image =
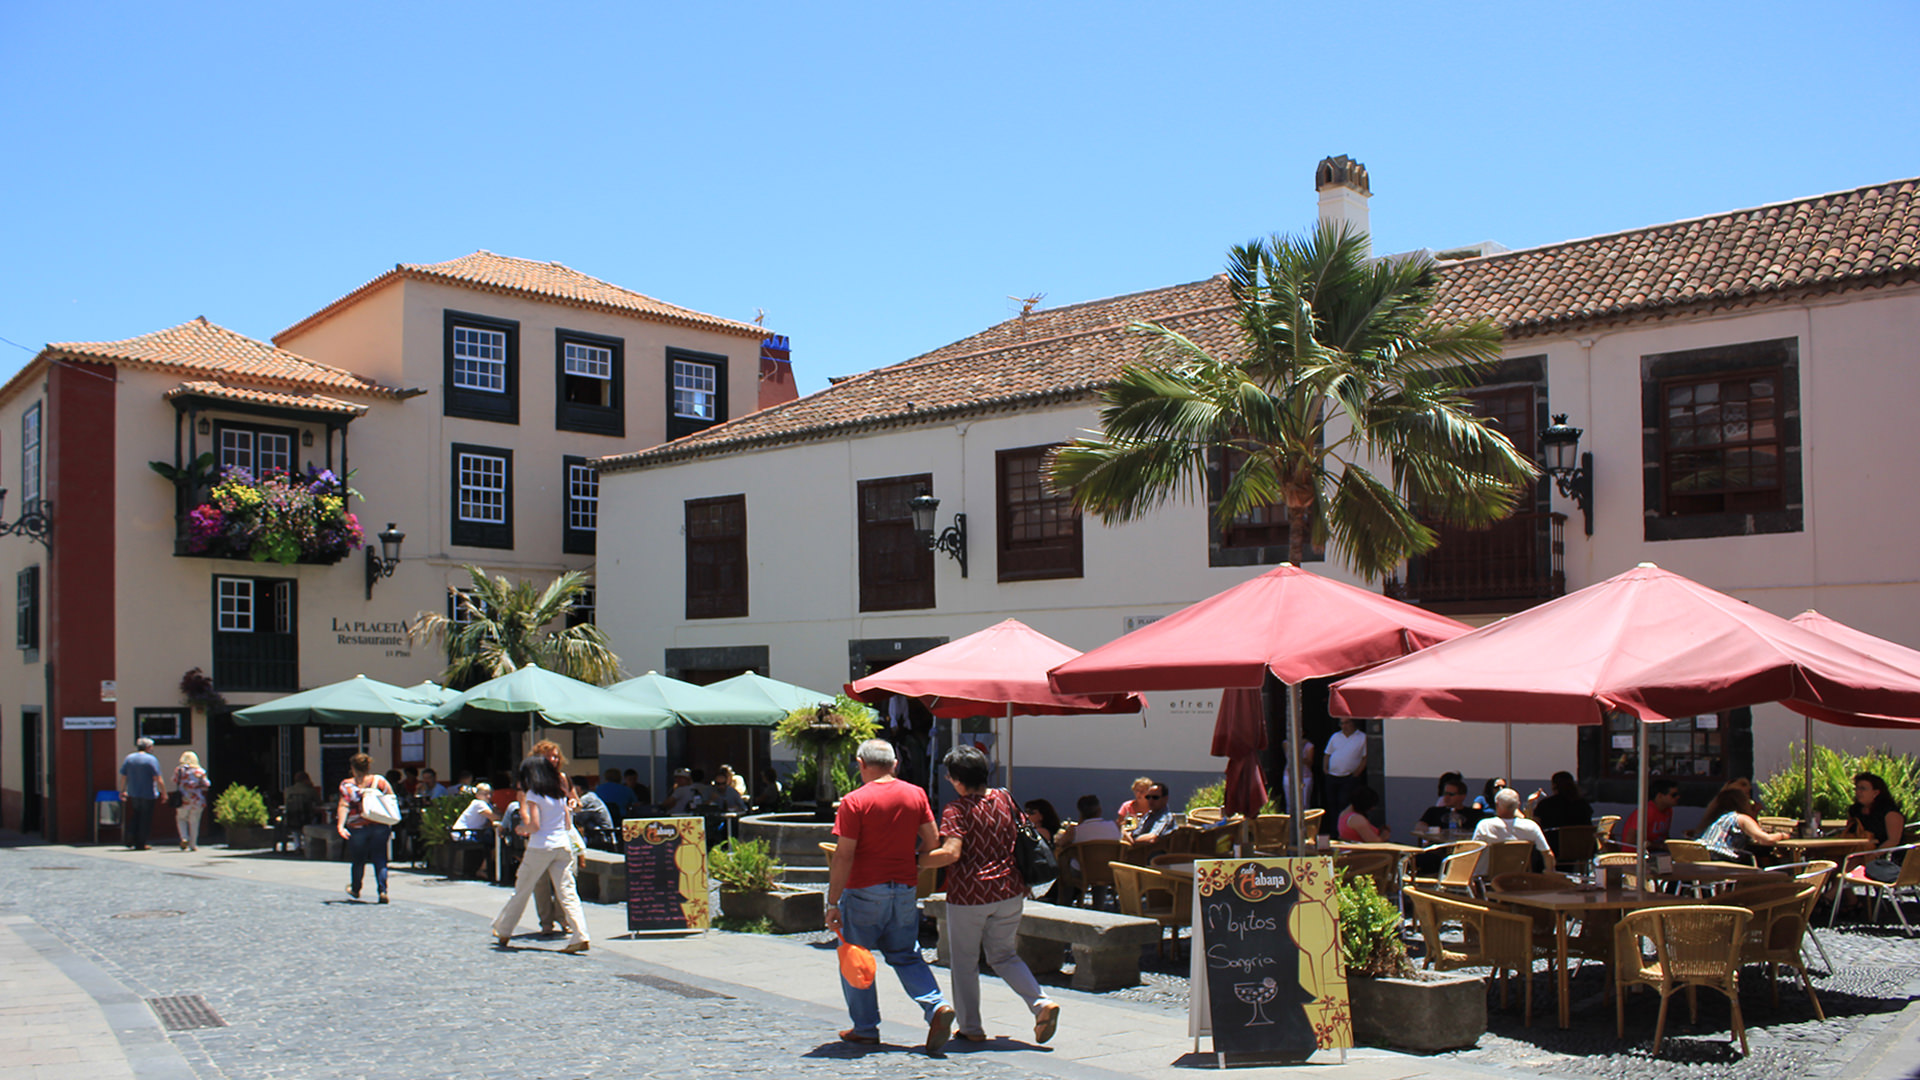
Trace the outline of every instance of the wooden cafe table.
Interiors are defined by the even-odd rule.
[[[1638,889],[1609,889],[1596,886],[1582,886],[1577,888],[1526,892],[1502,892],[1490,897],[1490,901],[1501,905],[1551,912],[1555,919],[1558,1015],[1560,1028],[1570,1027],[1570,1011],[1568,959],[1568,924],[1570,919],[1602,911],[1628,912],[1652,907],[1694,904],[1702,901],[1657,891]]]
[[[1802,861],[1818,859],[1830,859],[1837,863],[1842,863],[1848,855],[1873,849],[1877,842],[1871,837],[1858,838],[1818,837],[1817,838],[1789,839],[1777,842],[1775,846],[1778,850],[1791,853],[1794,857],[1792,861]]]

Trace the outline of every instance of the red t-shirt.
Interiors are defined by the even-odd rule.
[[[1016,831],[1013,815],[1018,812],[1009,795],[1000,790],[990,790],[980,795],[962,796],[944,807],[940,824],[940,834],[962,839],[961,856],[947,871],[948,904],[963,906],[995,903],[1027,892],[1013,859]]]
[[[851,889],[886,883],[914,884],[918,882],[917,840],[921,826],[934,820],[925,792],[913,784],[893,779],[868,782],[842,799],[836,815],[834,835],[857,841],[851,873],[844,887]]]
[[[1670,837],[1673,810],[1661,808],[1655,804],[1648,803],[1647,836],[1649,847],[1665,844]],[[1638,811],[1628,814],[1616,833],[1619,844],[1630,849],[1634,848],[1638,841]]]

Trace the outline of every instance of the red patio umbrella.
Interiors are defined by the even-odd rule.
[[[1228,814],[1257,815],[1269,797],[1257,754],[1268,746],[1261,692],[1255,689],[1233,688],[1222,692],[1210,749],[1211,756],[1227,758],[1223,811]]]
[[[1909,673],[1920,674],[1920,651],[1859,630],[1812,610],[1808,610],[1792,618],[1791,622],[1813,632],[1840,642],[1894,665]],[[1811,720],[1818,719],[1843,726],[1886,728],[1920,728],[1920,719],[1838,713],[1810,706],[1800,709],[1807,717],[1803,749],[1803,788],[1808,794],[1805,810],[1810,829],[1816,824],[1811,792],[1813,730]]]
[[[1048,684],[1048,669],[1080,655],[1079,651],[1010,618],[990,627],[920,653],[883,670],[844,685],[849,696],[877,704],[893,693],[921,699],[936,717],[957,718],[1004,713],[1009,719],[1008,780],[1011,784],[1011,720],[1012,716],[1139,713],[1145,702],[1134,693],[1058,693]]]
[[[1329,708],[1335,715],[1423,718],[1500,723],[1599,724],[1610,710],[1635,715],[1643,723],[1776,701],[1803,712],[1810,708],[1838,714],[1920,715],[1920,677],[1669,571],[1645,564],[1422,652],[1334,683]],[[1646,802],[1646,754],[1640,753],[1640,806]]]
[[[1289,686],[1289,744],[1296,763],[1300,741],[1300,682],[1355,671],[1464,635],[1470,628],[1444,616],[1284,563],[1272,570],[1158,620],[1054,668],[1049,676],[1054,688],[1068,692],[1234,688],[1260,687],[1267,671]],[[1292,840],[1298,850],[1304,810],[1301,784],[1295,783],[1290,801]]]

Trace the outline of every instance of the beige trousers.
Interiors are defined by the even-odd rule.
[[[515,891],[494,921],[493,929],[496,936],[511,937],[537,885],[544,880],[550,883],[570,934],[569,943],[589,941],[575,885],[575,859],[570,849],[564,848],[529,849],[525,853],[517,872]]]

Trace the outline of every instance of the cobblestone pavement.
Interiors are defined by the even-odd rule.
[[[526,947],[504,952],[490,948],[486,923],[470,914],[417,903],[377,906],[314,890],[220,879],[192,873],[18,848],[0,851],[0,914],[24,915],[144,999],[199,994],[229,1026],[172,1032],[170,1038],[203,1080],[299,1077],[483,1078],[686,1077],[774,1072],[795,1077],[1022,1077],[1035,1075],[1030,1061],[1015,1069],[996,1055],[955,1046],[943,1061],[906,1047],[854,1048],[832,1038],[846,1016],[735,987],[718,995],[693,979],[598,950],[583,957],[558,954],[559,941],[520,940]],[[1068,1069],[1061,1075],[1094,1076],[1098,1070]]]

